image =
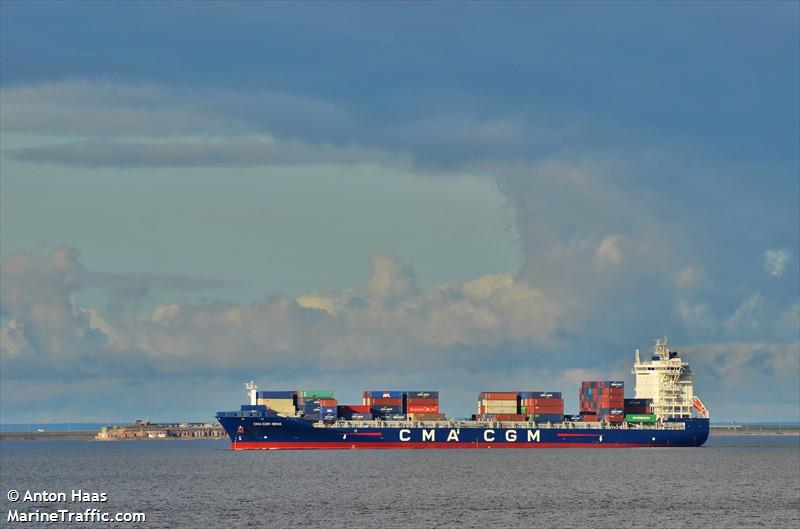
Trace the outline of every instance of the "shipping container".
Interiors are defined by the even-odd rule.
[[[293,415],[296,411],[296,407],[293,400],[277,399],[257,399],[257,404],[262,405],[274,411],[282,414]]]
[[[512,392],[480,392],[480,399],[489,401],[498,400],[511,400],[516,401],[518,397],[516,393]]]
[[[538,422],[562,422],[563,418],[563,414],[529,414],[528,416],[531,421]]]
[[[526,406],[541,405],[550,405],[548,406],[557,405],[563,405],[564,401],[560,398],[552,398],[548,399],[544,398],[540,398],[536,399],[524,399],[520,402]]]
[[[562,398],[562,393],[560,392],[529,391],[517,393],[521,399],[542,398],[554,398],[558,399]]]
[[[333,391],[329,390],[305,390],[301,392],[301,395],[304,399],[309,398],[315,399],[322,398],[333,398]]]
[[[363,398],[393,398],[400,399],[404,396],[402,391],[363,391]]]
[[[371,412],[375,417],[403,414],[402,406],[372,406],[371,408]]]
[[[437,405],[431,405],[427,406],[421,405],[410,405],[406,407],[406,412],[409,414],[414,414],[421,413],[425,414],[432,413],[438,413],[439,409]]]
[[[438,399],[439,395],[439,391],[410,391],[405,393],[408,399]]]
[[[632,423],[655,423],[657,419],[655,414],[625,414],[625,421]]]
[[[479,418],[486,420],[505,421],[525,421],[527,420],[525,416],[520,414],[508,414],[488,413],[483,414],[479,414]]]
[[[337,407],[340,414],[347,413],[370,413],[370,406],[366,405],[340,405]]]
[[[402,421],[407,420],[407,416],[405,414],[399,413],[401,414],[397,414],[387,415],[383,416],[383,420]]]
[[[438,405],[438,398],[409,398],[405,401],[407,406],[420,405]]]
[[[363,400],[365,405],[389,405],[402,406],[402,398],[387,398],[381,397],[379,398],[364,398]]]
[[[516,399],[512,400],[505,400],[495,399],[491,400],[487,399],[483,399],[479,401],[481,406],[492,407],[517,407],[518,405]]]
[[[371,413],[355,412],[350,415],[349,419],[354,420],[373,420],[373,416]]]
[[[297,391],[257,391],[256,395],[257,398],[272,399],[294,399],[297,394]]]
[[[257,405],[253,405],[245,404],[246,405],[241,405],[241,411],[257,411],[261,412],[266,413],[267,410],[265,406],[256,404]]]
[[[319,402],[321,406],[326,407],[334,407],[338,405],[338,403],[336,399],[319,399]]]
[[[319,401],[309,401],[303,405],[302,409],[307,413],[315,412],[319,412],[319,411],[321,407],[319,403]]]
[[[436,413],[434,414],[409,414],[408,417],[410,420],[421,421],[441,421],[446,419],[445,415],[440,413]]]
[[[321,416],[319,412],[315,413],[308,413],[304,415],[304,419],[313,421],[317,421],[321,420]]]

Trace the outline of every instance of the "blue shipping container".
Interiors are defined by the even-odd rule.
[[[241,411],[258,411],[265,412],[266,414],[267,408],[267,407],[263,405],[241,405]]]
[[[364,393],[368,394],[370,398],[402,398],[404,392],[400,391],[368,391]]]
[[[426,398],[434,399],[438,399],[439,395],[439,391],[410,391],[406,393],[407,398],[420,399],[428,399]]]
[[[377,416],[381,416],[397,414],[402,414],[403,410],[401,406],[374,406],[370,408],[373,415]]]
[[[318,413],[311,413],[309,414],[305,414],[304,417],[307,420],[311,420],[316,421],[321,420],[321,415]]]
[[[553,392],[531,391],[527,392],[521,392],[518,394],[520,398],[524,399],[539,398],[552,398],[557,399],[562,398],[562,392]]]
[[[560,422],[563,420],[563,416],[560,414],[533,414],[529,417],[535,422]]]
[[[640,407],[647,406],[652,404],[652,399],[624,399],[624,407]]]
[[[372,420],[374,416],[370,413],[352,413],[349,419],[356,420]]]

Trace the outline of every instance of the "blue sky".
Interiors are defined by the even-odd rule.
[[[573,408],[581,378],[630,378],[631,353],[664,333],[695,365],[696,389],[718,420],[798,420],[800,416],[800,331],[799,276],[800,12],[795,2],[601,3],[192,3],[2,2],[0,22],[0,253],[2,257],[1,421],[170,419],[202,419],[241,400],[243,379],[256,378],[264,388],[333,388],[341,400],[357,400],[359,389],[439,388],[448,414],[470,414],[475,392],[488,389],[562,390]]]

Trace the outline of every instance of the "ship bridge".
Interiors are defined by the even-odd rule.
[[[646,360],[641,360],[639,350],[636,350],[635,361],[632,372],[636,376],[635,397],[643,399],[652,399],[652,411],[660,420],[688,418],[692,417],[693,410],[699,414],[707,416],[707,411],[700,401],[693,393],[693,375],[688,362],[680,358],[677,352],[669,350],[667,338],[657,339],[650,358]]]

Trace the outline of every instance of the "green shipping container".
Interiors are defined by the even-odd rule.
[[[626,422],[635,423],[656,423],[656,416],[653,414],[628,414],[625,416]]]
[[[302,398],[310,398],[312,399],[317,398],[333,398],[333,391],[327,390],[307,390],[302,392]]]
[[[526,413],[526,407],[521,407],[520,410],[520,414],[521,414],[525,415]]]

